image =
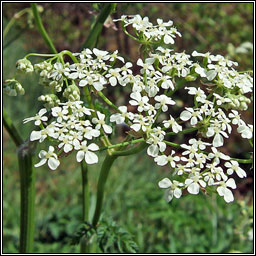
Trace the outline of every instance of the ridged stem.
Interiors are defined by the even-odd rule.
[[[114,156],[107,154],[102,165],[98,182],[97,189],[97,197],[96,206],[95,210],[92,224],[94,225],[92,226],[96,226],[99,220],[101,212],[104,195],[104,191],[106,182],[109,174],[110,169],[117,156]]]
[[[18,150],[18,158],[20,177],[20,197],[21,195],[20,202],[20,240],[19,253],[32,253],[33,248],[34,234],[34,229],[35,223],[34,225],[35,207],[35,172],[33,168],[32,161],[32,150],[28,147],[30,147],[29,143],[27,144],[23,144]]]

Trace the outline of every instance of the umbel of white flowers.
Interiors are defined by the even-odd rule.
[[[160,166],[169,165],[171,170],[171,179],[165,178],[159,182],[159,187],[165,189],[165,197],[168,202],[174,197],[180,198],[184,189],[193,194],[198,194],[201,189],[205,190],[209,187],[215,187],[218,194],[227,202],[235,200],[231,190],[237,188],[234,179],[229,176],[235,173],[241,178],[246,177],[245,171],[240,168],[238,163],[229,156],[221,152],[220,148],[227,142],[232,130],[236,127],[242,138],[251,139],[253,132],[253,126],[242,120],[239,111],[246,110],[250,101],[247,94],[252,92],[253,82],[249,74],[237,72],[234,67],[239,65],[219,55],[214,56],[209,53],[199,53],[194,51],[191,56],[183,52],[179,53],[175,52],[167,47],[159,47],[149,53],[149,57],[143,60],[139,58],[136,63],[140,70],[140,74],[134,74],[132,68],[134,64],[125,61],[122,57],[118,55],[118,51],[110,52],[97,49],[85,49],[80,53],[74,53],[75,63],[61,63],[52,58],[37,64],[33,65],[26,59],[20,60],[17,67],[26,72],[36,71],[40,76],[40,83],[52,92],[41,96],[39,100],[45,102],[45,106],[34,117],[26,118],[24,122],[32,121],[40,128],[31,133],[30,140],[42,142],[47,139],[56,142],[46,151],[42,150],[39,154],[40,160],[36,167],[47,163],[50,169],[55,170],[60,164],[59,159],[61,155],[76,151],[76,158],[78,162],[84,161],[88,164],[94,164],[98,162],[97,151],[101,150],[97,143],[97,138],[112,134],[114,125],[110,123],[120,124],[125,123],[137,136],[141,136],[148,145],[147,154],[154,159],[155,163]],[[164,22],[160,19],[157,20],[157,25],[153,25],[148,19],[136,16],[122,16],[120,20],[124,29],[128,26],[132,26],[139,41],[151,43],[162,42],[166,44],[173,44],[176,35],[182,36],[173,25],[172,21]],[[130,87],[131,91],[128,103],[115,109],[108,122],[105,115],[98,110],[88,108],[80,98],[80,91],[87,87],[92,92],[104,92],[110,86]],[[181,145],[181,157],[173,149],[165,150],[175,144],[168,141],[169,133],[176,134],[183,133],[186,124],[200,131],[196,137]],[[178,117],[171,112],[173,106],[177,106],[176,102],[172,96],[178,88],[178,82],[182,80],[187,82],[185,89],[189,97],[194,97],[194,105],[182,108]],[[201,80],[205,81],[201,88],[188,85],[190,81]],[[64,103],[57,97],[57,93],[61,95],[68,100]],[[161,114],[166,117],[159,122],[157,117]],[[128,111],[128,105],[133,106],[133,112]],[[211,82],[210,87],[206,82]]]

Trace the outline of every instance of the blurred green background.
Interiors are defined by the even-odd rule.
[[[138,244],[140,253],[221,253],[236,252],[251,253],[253,248],[252,233],[252,218],[253,214],[252,203],[252,171],[248,165],[241,166],[247,170],[248,179],[238,180],[238,188],[235,192],[236,202],[227,205],[222,198],[214,197],[185,195],[180,200],[174,199],[169,205],[163,200],[163,192],[157,186],[157,182],[168,175],[168,168],[158,168],[143,151],[140,155],[118,159],[112,169],[107,184],[104,208],[104,214],[106,218],[112,217],[114,221],[133,235],[133,239]],[[253,3],[123,3],[117,5],[117,12],[111,16],[117,18],[124,14],[138,14],[149,17],[153,24],[158,17],[166,21],[171,20],[183,36],[176,43],[175,50],[190,53],[194,50],[224,55],[239,62],[238,70],[251,70],[253,62],[252,54],[253,30]],[[36,230],[35,253],[79,253],[79,246],[73,246],[69,244],[71,236],[76,232],[81,222],[81,175],[79,165],[73,160],[75,155],[70,155],[55,172],[43,167],[37,169],[36,194]],[[80,51],[91,25],[102,6],[96,3],[40,3],[43,7],[42,20],[58,51],[66,49],[76,52]],[[4,163],[3,174],[3,253],[18,253],[19,228],[19,175],[16,154],[16,148],[5,130],[3,136]],[[30,16],[25,15],[16,21],[3,42],[3,79],[14,77],[16,61],[30,52],[49,53]],[[26,117],[33,116],[42,105],[35,99],[42,94],[42,87],[38,85],[38,77],[34,75],[19,75],[17,78],[25,88],[27,94],[13,98],[4,96],[4,105],[24,138],[28,137],[33,128],[33,124],[22,125],[22,120]],[[132,61],[138,58],[138,44],[129,39],[119,30],[113,30],[113,25],[110,20],[104,28],[97,47],[108,50],[118,49],[121,54]],[[240,137],[235,131],[223,150],[234,157],[248,158],[247,152],[252,151],[245,139],[242,144]],[[29,3],[3,3],[3,22],[4,28],[14,14],[25,8],[29,7]],[[90,182],[92,214],[95,202],[95,194],[100,164],[90,168],[89,178]],[[113,101],[122,101],[123,91],[116,89],[108,92]],[[243,115],[243,119],[252,124],[252,105]],[[44,146],[40,145],[35,154]],[[245,42],[249,47],[243,47]],[[39,160],[35,156],[35,163]]]

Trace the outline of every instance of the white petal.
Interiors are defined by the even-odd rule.
[[[45,158],[43,159],[38,163],[34,165],[34,167],[38,167],[44,165],[47,161]]]
[[[173,191],[171,190],[166,190],[164,196],[165,199],[168,203],[172,200],[173,196]]]
[[[160,182],[159,180],[158,186],[161,188],[165,188],[163,189],[169,188],[172,184],[172,182],[167,178],[162,179]]]
[[[60,165],[60,161],[52,157],[50,157],[48,161],[48,165],[50,169],[54,170]]]
[[[101,91],[103,88],[103,87],[102,83],[98,82],[95,82],[94,81],[93,86],[97,91]]]
[[[236,184],[233,178],[230,178],[226,183],[227,186],[232,188],[233,189],[237,188],[236,187]]]
[[[88,147],[89,150],[93,151],[97,151],[99,149],[98,145],[94,144],[96,143],[91,143]]]
[[[247,176],[246,173],[242,168],[238,167],[237,171],[236,172],[239,177],[242,178]]]
[[[108,125],[104,124],[103,127],[104,131],[108,134],[111,134],[112,132],[112,127]]]
[[[98,162],[98,156],[94,153],[89,151],[85,153],[85,160],[87,164],[93,164]]]
[[[66,153],[70,152],[73,148],[72,145],[68,144],[65,144],[64,149],[65,154]]]
[[[168,35],[165,35],[164,38],[164,43],[167,44],[174,44],[174,41],[172,37]]]
[[[182,121],[186,121],[190,119],[192,115],[189,111],[185,110],[181,113],[180,118]]]
[[[224,194],[225,188],[222,186],[221,186],[217,188],[217,191],[220,196],[223,196]]]
[[[109,81],[111,85],[112,86],[116,86],[117,84],[117,79],[115,77],[111,77],[109,80]]]
[[[30,141],[32,141],[39,140],[41,137],[41,131],[32,131],[31,135],[30,136]]]
[[[213,140],[213,145],[214,147],[218,147],[223,146],[224,142],[223,138],[220,134],[216,134]]]
[[[165,155],[160,155],[162,156],[158,156],[154,159],[155,161],[155,163],[156,161],[158,165],[163,166],[167,164],[168,162]]]
[[[84,159],[85,153],[82,151],[78,151],[76,157],[77,161],[80,162]]]
[[[213,80],[216,76],[217,74],[218,73],[214,70],[210,70],[206,72],[206,76],[209,81]]]
[[[81,80],[79,83],[79,86],[81,87],[85,87],[83,86],[87,85],[88,81],[87,83],[87,80],[83,79],[85,80]]]
[[[180,198],[182,194],[182,190],[177,188],[174,190],[174,195],[176,198]]]
[[[48,111],[44,108],[40,110],[38,114],[41,116],[45,114],[45,113]]]
[[[226,188],[225,187],[224,194],[224,200],[228,203],[234,201],[234,197],[232,191]]]
[[[156,145],[150,145],[147,150],[147,154],[150,156],[155,157],[158,155],[159,151],[158,146]]]
[[[200,187],[197,183],[193,183],[189,185],[187,189],[189,193],[194,194],[198,194],[199,193],[199,189]]]

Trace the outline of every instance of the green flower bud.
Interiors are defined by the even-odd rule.
[[[198,78],[197,77],[193,75],[189,75],[185,77],[185,80],[188,81],[194,81]]]
[[[58,106],[58,105],[60,102],[59,98],[54,94],[48,94],[46,95],[42,95],[38,97],[38,100],[41,101],[45,102],[44,106],[47,108],[52,108],[56,106]]]
[[[5,81],[4,85],[3,92],[9,96],[17,96],[18,94],[20,95],[24,95],[25,93],[25,91],[21,84],[16,80],[14,79],[9,79]]]
[[[33,65],[32,65],[30,61],[25,58],[21,59],[16,62],[16,67],[17,69],[27,73],[30,73],[34,71]]]
[[[74,84],[71,85],[67,88],[64,90],[63,96],[69,100],[70,101],[76,101],[80,100],[80,91],[78,87]]]

